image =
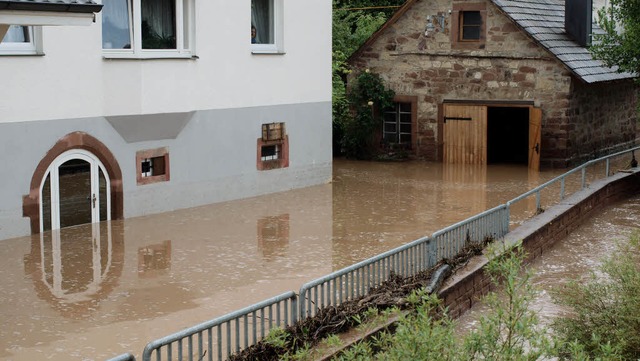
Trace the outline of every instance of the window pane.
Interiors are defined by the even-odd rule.
[[[400,111],[403,112],[411,112],[411,103],[398,103],[400,107]]]
[[[29,28],[26,26],[14,25],[10,25],[8,30],[3,39],[2,38],[2,43],[29,43],[30,39]]]
[[[468,40],[476,40],[480,39],[480,28],[478,27],[466,27],[466,25],[463,29],[463,39]]]
[[[252,37],[251,39],[252,43],[261,44],[274,44],[274,17],[273,0],[252,0],[251,5],[252,33]],[[255,37],[253,37],[253,29],[255,26],[256,32]]]
[[[142,49],[176,49],[176,21],[175,0],[141,0],[142,26],[141,30],[142,38]]]
[[[394,123],[385,123],[384,128],[385,133],[395,133],[396,131],[396,124]]]
[[[402,133],[411,133],[411,124],[401,124],[400,128]]]
[[[482,21],[482,19],[479,11],[466,11],[461,14],[462,28],[462,40],[480,40],[480,32]]]
[[[42,221],[43,231],[47,231],[52,229],[51,224],[51,188],[50,173],[47,175],[42,188],[41,198],[42,216]]]
[[[411,125],[411,114],[401,114],[400,117],[400,123],[407,124]]]
[[[472,25],[477,25],[477,26],[481,25],[482,21],[481,20],[481,16],[479,11],[467,11],[463,12],[463,23],[465,26]]]
[[[104,1],[104,5],[102,11],[102,43],[103,49],[131,49],[131,42],[130,9],[128,0],[110,0]]]
[[[107,194],[107,183],[106,178],[101,169],[99,169],[99,185],[98,183],[99,191],[99,219],[101,222],[107,220],[107,207],[108,203]]]

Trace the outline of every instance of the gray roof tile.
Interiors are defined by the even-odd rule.
[[[574,73],[585,82],[590,83],[635,78],[634,74],[616,72],[617,68],[606,67],[601,60],[594,60],[588,49],[580,45],[567,35],[564,29],[564,0],[491,0],[507,15],[544,47],[552,53]],[[593,33],[602,33],[601,29],[594,27]]]

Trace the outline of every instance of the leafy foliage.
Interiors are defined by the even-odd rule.
[[[609,6],[599,10],[598,15],[598,23],[605,32],[605,34],[593,34],[594,45],[590,48],[593,54],[596,58],[603,60],[608,66],[618,66],[620,71],[625,71],[640,74],[640,1],[636,0],[610,0]]]
[[[353,115],[345,119],[343,145],[347,156],[356,159],[370,159],[375,155],[376,149],[374,141],[374,132],[382,126],[382,110],[392,106],[393,102],[394,92],[386,88],[384,83],[380,76],[369,71],[365,71],[358,75],[353,84],[351,89],[347,95],[348,104]]]
[[[493,311],[488,315],[481,318],[479,328],[469,335],[465,342],[465,349],[470,359],[489,360],[537,360],[546,355],[551,354],[552,344],[545,331],[539,327],[537,314],[530,307],[532,300],[536,293],[530,281],[531,273],[527,270],[521,273],[521,268],[525,255],[519,245],[515,250],[505,255],[491,260],[486,268],[493,285],[502,287],[502,294],[492,293],[485,297],[484,302]]]
[[[600,269],[601,274],[592,273],[587,281],[573,282],[556,294],[557,301],[573,310],[573,314],[556,320],[554,328],[563,344],[560,355],[573,360],[575,353],[586,355],[586,359],[627,360],[640,358],[640,292],[640,244],[639,237],[636,233],[628,244],[620,244],[619,250],[606,259]]]
[[[333,29],[332,76],[333,126],[334,154],[340,154],[345,126],[351,116],[346,89],[346,78],[350,70],[346,61],[374,32],[381,27],[396,9],[392,8],[363,10],[340,10],[347,9],[388,6],[397,6],[402,4],[405,0],[358,0],[354,1],[340,0],[333,0]]]

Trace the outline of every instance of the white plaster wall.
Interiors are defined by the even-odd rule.
[[[157,113],[331,101],[331,2],[327,0],[284,1],[284,55],[255,55],[251,53],[249,37],[250,23],[250,0],[234,1],[196,1],[196,59],[138,60],[107,60],[102,57],[100,15],[95,24],[88,27],[44,27],[43,32],[44,56],[0,57],[0,75],[3,85],[0,89],[0,123],[116,115]]]

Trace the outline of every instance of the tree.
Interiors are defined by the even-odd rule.
[[[610,5],[599,10],[597,20],[604,33],[593,35],[593,44],[590,50],[595,57],[602,60],[609,66],[618,66],[620,71],[623,71],[640,74],[640,0],[610,0]]]
[[[333,124],[334,154],[339,154],[342,146],[342,141],[346,124],[350,119],[349,105],[346,94],[346,77],[350,70],[347,63],[347,59],[377,30],[381,27],[398,8],[392,7],[401,5],[406,0],[333,0],[333,62],[332,84],[333,90],[332,98],[333,104]]]

